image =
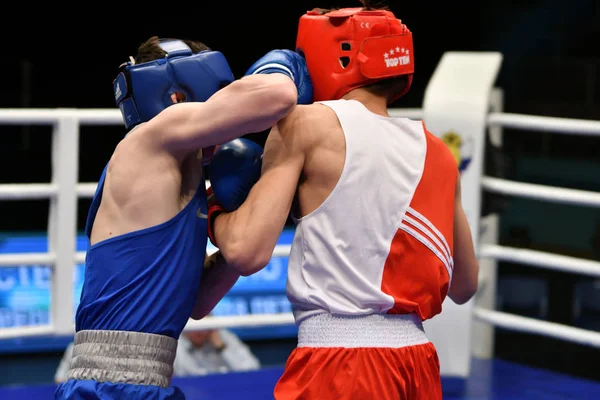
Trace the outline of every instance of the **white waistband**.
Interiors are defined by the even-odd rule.
[[[393,315],[381,314],[375,314],[363,316],[335,316],[325,313],[312,316],[300,322],[298,328],[298,347],[344,347],[348,348],[367,347],[397,348],[428,343],[429,341],[426,335],[420,318],[414,314]]]

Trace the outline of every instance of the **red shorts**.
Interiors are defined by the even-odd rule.
[[[336,322],[333,327],[328,322],[325,329],[311,327],[303,330],[303,325],[299,326],[299,344],[289,357],[283,374],[274,390],[275,400],[334,400],[376,400],[442,400],[442,394],[439,363],[436,350],[432,343],[427,340],[419,321],[416,326],[420,331],[407,327],[410,332],[406,332],[406,319],[399,324],[397,320],[382,328],[376,320],[365,323],[359,323],[356,329]],[[338,318],[327,315],[327,318]],[[341,343],[336,348],[335,343]]]

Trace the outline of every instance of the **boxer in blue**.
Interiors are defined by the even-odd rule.
[[[86,232],[90,242],[87,253],[84,285],[77,313],[73,355],[67,381],[57,387],[56,399],[184,399],[184,393],[170,384],[177,341],[189,318],[199,319],[206,315],[235,283],[240,274],[217,253],[205,260],[207,236],[207,201],[203,166],[210,158],[213,146],[225,144],[220,154],[233,156],[232,163],[244,158],[248,173],[241,173],[236,185],[228,187],[221,196],[225,198],[231,193],[230,201],[241,202],[246,197],[240,190],[249,190],[260,174],[261,148],[238,137],[267,129],[291,111],[295,104],[312,102],[312,89],[304,61],[298,54],[287,50],[274,50],[255,63],[241,79],[235,80],[224,56],[201,43],[174,39],[160,40],[155,37],[140,46],[136,58],[125,64],[113,84],[116,102],[121,111],[128,133],[116,147],[101,176],[87,219]]]

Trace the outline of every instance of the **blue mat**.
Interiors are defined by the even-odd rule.
[[[533,400],[559,400],[600,399],[600,382],[589,381],[547,371],[523,366],[518,364],[496,360],[491,361],[473,360],[472,375],[467,380],[451,379],[443,379],[444,400],[484,400],[488,399]],[[282,372],[282,368],[267,368],[256,372],[234,373],[188,378],[175,378],[172,383],[181,388],[189,400],[230,400],[237,399],[260,400],[273,399],[273,388]],[[55,385],[39,385],[35,386],[0,387],[0,400],[53,399]]]

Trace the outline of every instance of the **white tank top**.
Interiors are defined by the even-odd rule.
[[[296,229],[289,258],[287,288],[287,295],[293,307],[297,322],[316,314],[324,312],[341,315],[360,315],[387,312],[395,305],[394,295],[382,291],[384,271],[392,243],[406,214],[423,173],[427,150],[427,140],[423,122],[402,118],[385,117],[372,113],[357,101],[338,100],[321,103],[332,108],[337,115],[345,136],[346,146],[345,162],[339,181],[328,198],[313,212],[296,220]]]

